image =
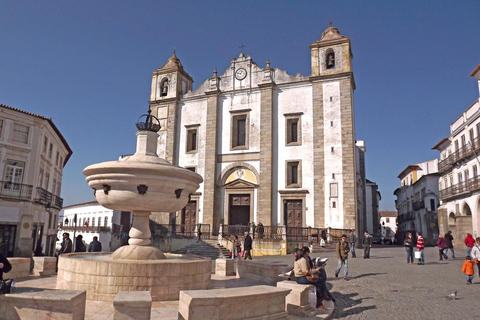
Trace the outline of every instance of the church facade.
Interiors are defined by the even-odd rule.
[[[204,181],[183,211],[170,214],[170,223],[174,219],[176,224],[209,224],[214,234],[221,224],[234,225],[259,224],[277,226],[356,229],[358,208],[362,206],[357,191],[358,186],[353,99],[355,84],[351,61],[353,57],[349,38],[341,35],[336,27],[329,26],[322,35],[321,39],[311,44],[311,76],[289,75],[286,71],[271,67],[268,59],[264,68],[256,64],[251,57],[242,53],[231,61],[230,67],[222,74],[218,74],[216,68],[212,76],[192,91],[193,80],[188,74],[175,54],[160,68],[153,72],[150,101],[150,110],[160,121],[162,127],[159,132],[158,154],[173,164],[193,170],[203,177]]]

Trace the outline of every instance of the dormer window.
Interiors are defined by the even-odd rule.
[[[161,96],[164,97],[162,96],[167,96],[168,92],[168,79],[164,79],[166,80],[163,80],[160,87],[161,89]]]
[[[335,55],[332,49],[327,51],[326,60],[326,68],[329,69],[334,69],[335,67]]]

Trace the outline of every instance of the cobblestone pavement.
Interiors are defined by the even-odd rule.
[[[343,281],[343,269],[338,279],[334,277],[337,261],[335,252],[313,253],[313,257],[329,257],[326,268],[329,288],[336,300],[336,308],[331,319],[399,319],[443,319],[447,320],[460,319],[480,320],[480,280],[477,267],[473,285],[466,285],[465,275],[461,271],[466,252],[462,247],[455,250],[457,259],[439,262],[438,249],[434,247],[425,248],[426,265],[408,265],[406,261],[406,253],[404,247],[390,246],[378,246],[371,249],[371,259],[363,259],[363,249],[357,249],[357,258],[349,258],[349,275],[350,281]],[[286,262],[293,266],[293,256],[283,257],[259,257],[254,259]],[[445,297],[456,290],[458,299],[454,300],[449,300]]]

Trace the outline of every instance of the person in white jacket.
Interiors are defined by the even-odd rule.
[[[476,240],[475,244],[471,251],[470,255],[472,259],[479,261],[480,261],[480,237],[477,237]],[[478,264],[477,264],[479,272],[479,277],[480,275],[480,263]]]

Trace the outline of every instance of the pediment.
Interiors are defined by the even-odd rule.
[[[225,184],[224,187],[227,188],[237,189],[250,188],[256,188],[257,186],[257,184],[241,179],[236,179]]]

